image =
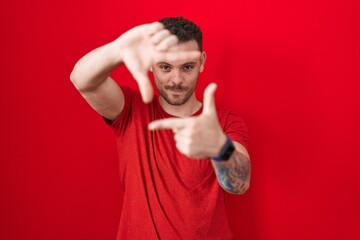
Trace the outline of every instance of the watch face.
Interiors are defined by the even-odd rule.
[[[227,149],[226,149],[222,158],[224,160],[228,160],[231,156],[235,149],[235,148],[232,142],[229,143],[231,144],[227,144]]]

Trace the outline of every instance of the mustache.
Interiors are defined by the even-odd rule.
[[[176,85],[168,86],[163,87],[167,90],[178,91],[185,91],[189,90],[189,87],[185,87],[180,84]]]

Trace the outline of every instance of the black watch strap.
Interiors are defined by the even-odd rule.
[[[235,150],[234,144],[233,143],[231,139],[227,136],[226,135],[227,139],[226,142],[222,149],[221,148],[220,154],[216,157],[213,158],[213,160],[218,161],[227,161]]]

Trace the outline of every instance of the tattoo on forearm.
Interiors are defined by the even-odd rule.
[[[234,193],[241,193],[245,192],[249,182],[250,173],[251,169],[250,161],[247,156],[237,151],[235,151],[231,158],[226,162],[216,162],[215,165],[217,169],[217,176],[220,184],[228,191]]]

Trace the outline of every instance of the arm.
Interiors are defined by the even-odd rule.
[[[161,23],[155,22],[154,23],[141,25],[134,28],[128,31],[112,42],[109,43],[88,53],[77,62],[70,76],[72,82],[81,94],[94,110],[108,119],[113,120],[120,114],[124,107],[124,96],[119,86],[109,75],[116,68],[124,63],[132,74],[134,78],[138,83],[144,102],[150,102],[153,96],[152,87],[148,78],[147,73],[155,55],[161,51],[165,51],[172,46],[177,43],[177,38],[171,34],[167,29],[166,31]]]
[[[220,161],[211,160],[218,180],[221,187],[226,191],[230,193],[237,194],[241,194],[245,193],[248,189],[250,185],[251,165],[249,155],[246,149],[240,143],[234,142],[235,147],[235,151],[227,161]]]
[[[70,76],[71,81],[80,93],[94,110],[108,119],[113,120],[120,114],[124,106],[124,96],[118,84],[109,76],[113,69],[114,69],[122,64],[122,60],[118,49],[115,43],[112,42],[90,52],[80,59],[76,64]]]

